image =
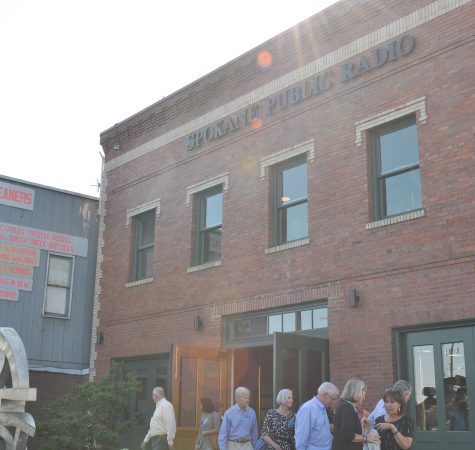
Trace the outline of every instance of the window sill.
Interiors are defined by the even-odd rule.
[[[410,212],[406,213],[376,221],[365,224],[365,230],[369,230],[390,225],[415,219],[425,217],[425,209],[420,209]]]
[[[43,316],[44,318],[53,319],[70,320],[70,316],[55,315],[53,314],[43,313]]]
[[[211,261],[204,264],[199,265],[190,267],[187,268],[187,273],[191,273],[215,267],[221,266],[222,264],[222,260],[218,260],[214,261]]]
[[[148,278],[131,282],[126,283],[125,286],[127,288],[145,284],[151,283],[154,281],[154,277],[149,277],[151,278]]]
[[[265,248],[265,255],[270,254],[278,252],[287,250],[293,248],[302,246],[307,245],[311,242],[309,238],[308,238],[297,240],[283,244],[269,248]]]

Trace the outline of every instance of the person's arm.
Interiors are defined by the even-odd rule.
[[[258,433],[257,418],[255,413],[253,410],[253,418],[250,433],[252,444],[254,448],[258,437]]]
[[[392,436],[396,443],[401,449],[406,450],[411,448],[413,439],[412,435],[413,433],[413,423],[411,419],[407,418],[403,425],[404,431],[408,435],[403,435],[396,427],[394,424],[386,422],[383,419],[381,422],[377,421],[377,430],[380,431],[385,430],[389,430],[392,434]]]
[[[150,427],[141,445],[142,448],[144,448],[151,438],[152,434],[152,427],[154,426],[156,419],[156,410],[155,410],[150,422]]]
[[[308,438],[310,433],[311,427],[311,411],[309,407],[299,409],[297,414],[295,428],[295,442],[296,450],[306,450],[308,443]]]
[[[208,430],[207,433],[208,434],[216,434],[219,432],[220,426],[220,418],[218,413],[214,411],[210,414],[212,414],[212,429]]]
[[[371,424],[371,428],[374,428],[376,419],[378,417],[385,414],[385,413],[380,411],[385,410],[384,405],[384,400],[380,399],[373,410],[368,417],[369,423]]]
[[[225,412],[218,436],[218,441],[219,449],[222,450],[226,450],[230,424],[227,412]]]
[[[165,404],[163,410],[164,422],[167,432],[167,441],[170,448],[174,448],[174,441],[176,433],[176,423],[174,411],[173,406],[169,403]]]
[[[272,410],[269,410],[266,414],[264,421],[263,426],[261,430],[262,438],[265,442],[273,448],[276,449],[280,449],[280,445],[279,447],[273,440],[270,435],[271,434],[271,420]]]

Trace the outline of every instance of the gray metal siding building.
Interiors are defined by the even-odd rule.
[[[87,381],[89,370],[91,332],[98,236],[98,212],[99,202],[97,198],[32,183],[0,175],[0,327],[13,327],[22,339],[27,353],[31,386],[38,389],[37,401],[27,403],[27,411],[32,414],[36,422],[42,421],[48,408],[58,396],[70,392],[74,385]],[[45,443],[43,439],[35,437],[29,441],[29,450],[37,450]]]

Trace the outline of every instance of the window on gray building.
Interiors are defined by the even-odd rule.
[[[394,121],[374,130],[372,134],[374,189],[374,214],[376,220],[416,210],[422,208],[421,194],[420,171],[417,128],[414,116],[402,120]]]
[[[304,155],[284,162],[274,167],[274,190],[275,194],[274,203],[274,245],[278,245],[308,237],[308,214],[307,191],[307,164],[306,155]]]
[[[134,258],[133,277],[133,281],[143,280],[153,276],[154,239],[155,231],[155,209],[152,209],[141,214],[134,216],[135,242]]]
[[[221,260],[222,217],[223,199],[222,184],[211,189],[195,194],[196,233],[195,242],[195,264],[200,265],[209,262]]]
[[[45,292],[44,314],[48,316],[57,317],[68,318],[70,313],[70,305],[72,282],[72,278],[74,258],[50,253],[49,255],[47,281]]]

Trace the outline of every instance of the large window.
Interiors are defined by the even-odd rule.
[[[223,197],[222,186],[220,185],[211,189],[195,194],[196,210],[196,231],[195,254],[195,264],[199,265],[214,261],[221,260],[222,215]]]
[[[227,340],[233,340],[271,335],[275,332],[311,332],[317,330],[325,330],[328,326],[328,309],[326,305],[319,305],[316,307],[308,307],[304,309],[274,312],[270,314],[262,313],[251,316],[228,318],[226,322],[227,332]]]
[[[153,277],[154,236],[155,232],[155,208],[144,213],[134,216],[135,238],[134,256],[133,277],[133,281],[141,280]]]
[[[416,210],[422,207],[421,197],[420,174],[417,127],[414,118],[405,118],[405,119],[390,123],[373,131],[372,135],[374,178],[374,203],[375,219],[380,219]]]
[[[275,188],[274,211],[274,245],[279,245],[284,243],[306,238],[308,237],[307,177],[307,164],[306,155],[285,162],[276,166],[274,172],[275,180],[274,184]]]
[[[45,293],[44,312],[45,315],[53,317],[68,318],[69,316],[72,281],[73,265],[74,258],[72,257],[53,254],[49,254],[47,281]]]

